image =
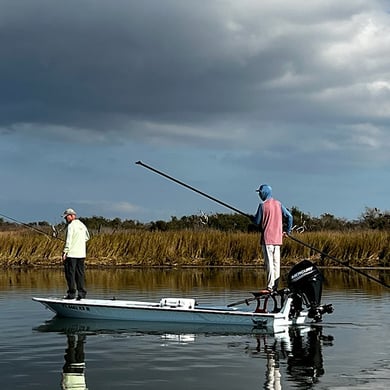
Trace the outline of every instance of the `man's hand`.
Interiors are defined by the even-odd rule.
[[[68,254],[64,253],[62,255],[62,259],[64,262],[67,258],[67,255]]]

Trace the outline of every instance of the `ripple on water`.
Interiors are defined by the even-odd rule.
[[[134,388],[168,390],[183,389],[208,389],[267,388],[273,380],[280,380],[283,388],[302,388],[312,381],[318,382],[313,388],[324,389],[370,388],[385,389],[389,382],[390,318],[388,294],[374,295],[357,290],[333,291],[327,287],[324,293],[324,303],[332,303],[335,309],[334,313],[324,317],[324,324],[318,324],[322,338],[309,341],[307,335],[292,341],[288,347],[296,350],[286,353],[285,344],[275,338],[251,335],[225,335],[184,332],[140,332],[129,330],[88,333],[82,341],[85,363],[85,375],[88,388],[95,390],[105,388]],[[53,316],[51,312],[31,300],[31,296],[50,295],[49,291],[31,288],[25,290],[21,288],[3,293],[0,299],[2,315],[0,323],[0,371],[2,375],[2,389],[30,389],[59,388],[65,356],[69,341],[68,336],[60,332],[40,332],[35,329]],[[215,291],[205,286],[196,289],[196,298],[202,302],[220,304],[245,298],[250,290],[240,291]],[[137,296],[148,299],[165,296],[189,296],[188,291],[182,292],[179,288],[163,287],[159,290],[141,291],[129,290],[128,296]],[[316,370],[317,377],[312,375],[312,365],[320,363]]]

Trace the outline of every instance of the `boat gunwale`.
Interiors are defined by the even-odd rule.
[[[82,306],[92,306],[95,308],[120,309],[133,310],[145,310],[177,312],[204,313],[209,314],[211,313],[238,316],[243,316],[256,318],[259,317],[267,317],[275,319],[282,319],[286,317],[283,310],[277,313],[263,312],[258,312],[227,309],[207,307],[202,306],[193,308],[182,307],[162,306],[158,303],[137,301],[115,300],[93,300],[89,299],[77,300],[67,300],[60,298],[42,298],[32,297],[33,300],[43,304],[56,313],[56,310],[49,306],[50,304],[57,305],[72,305],[81,307]],[[100,302],[106,302],[105,304]]]

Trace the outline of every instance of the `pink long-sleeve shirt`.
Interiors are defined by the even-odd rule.
[[[261,232],[261,239],[260,243],[266,245],[282,245],[283,233],[283,223],[282,210],[281,203],[275,199],[271,198],[264,201],[262,205],[262,218],[260,222]]]

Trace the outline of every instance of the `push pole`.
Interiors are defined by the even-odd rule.
[[[142,166],[156,173],[189,189],[201,195],[234,211],[251,219],[252,219],[252,216],[224,202],[201,191],[177,179],[144,163],[141,161],[137,161],[135,164]],[[390,286],[384,282],[360,270],[353,267],[347,263],[340,260],[300,240],[288,234],[287,235],[290,239],[321,254],[322,257],[327,257],[336,262],[378,283],[385,287],[390,288]]]
[[[201,195],[234,211],[251,219],[251,215],[248,214],[228,204],[197,189],[177,179],[173,178],[173,177],[146,164],[141,161],[137,161],[135,164],[142,166],[164,177],[181,185]]]

